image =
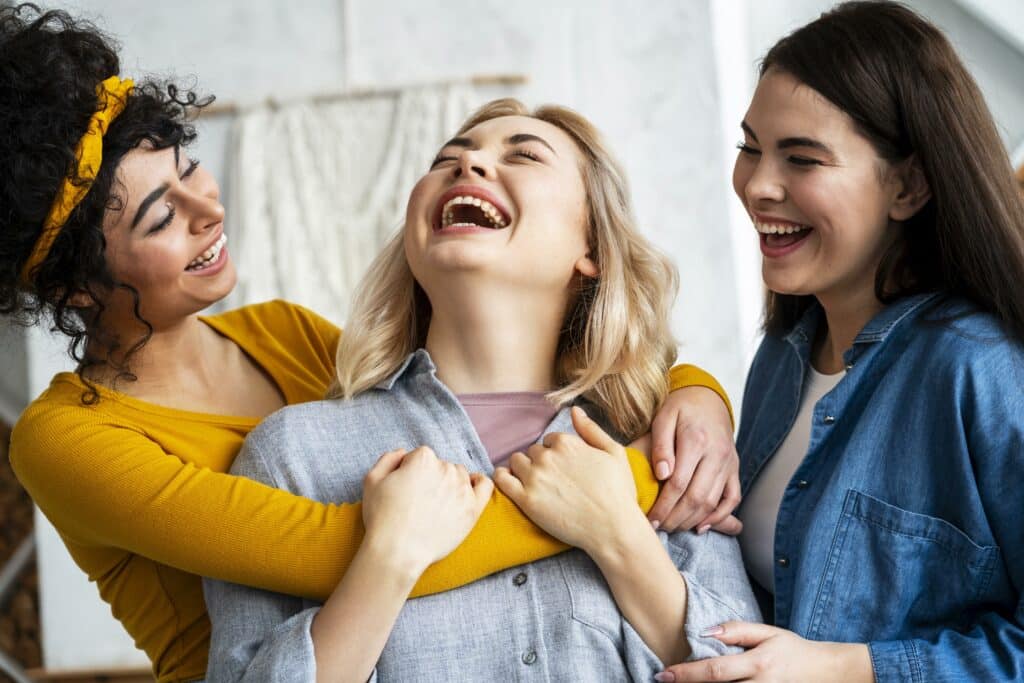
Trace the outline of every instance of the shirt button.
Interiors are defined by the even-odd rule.
[[[527,581],[527,577],[526,573],[521,572],[514,576],[513,583],[517,586],[521,586]]]
[[[800,480],[796,482],[796,487],[799,489],[804,489],[808,488],[809,484],[809,482],[805,480]]]
[[[828,425],[833,424],[836,420],[835,416],[831,415],[825,415],[823,419],[823,422]]]
[[[522,655],[522,659],[523,663],[527,665],[531,665],[535,663],[537,659],[537,655],[534,649],[526,652]]]
[[[847,372],[851,371],[854,367],[854,363],[852,362],[847,362],[844,367]]]
[[[784,557],[779,557],[777,560],[777,564],[783,568],[787,568],[790,563],[788,558]]]

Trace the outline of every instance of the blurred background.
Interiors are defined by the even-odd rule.
[[[197,120],[199,139],[192,152],[220,180],[232,255],[239,267],[240,285],[227,306],[279,296],[305,304],[343,325],[350,292],[381,244],[400,224],[408,191],[464,115],[490,98],[511,95],[535,105],[551,101],[578,109],[599,127],[628,171],[639,225],[680,268],[681,287],[673,318],[681,362],[696,363],[718,376],[739,406],[747,364],[758,341],[761,306],[760,254],[749,221],[732,195],[730,177],[741,120],[753,89],[758,58],[780,37],[833,5],[825,0],[647,0],[641,4],[609,0],[475,0],[308,0],[298,3],[246,0],[151,2],[95,0],[44,5],[88,17],[122,42],[122,76],[171,77],[217,99]],[[36,513],[37,571],[20,571],[6,592],[0,575],[0,654],[46,680],[90,679],[100,674],[129,676],[147,664],[72,563],[52,529]],[[1016,168],[1024,166],[1024,5],[1018,0],[917,0],[908,3],[946,31],[980,84]],[[9,425],[56,371],[69,369],[63,347],[40,331],[0,330],[0,418]],[[33,522],[29,504],[6,470],[0,478],[0,563],[16,553]],[[26,552],[17,568],[34,562]]]

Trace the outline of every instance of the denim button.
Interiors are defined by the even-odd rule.
[[[524,584],[527,580],[527,574],[521,572],[514,577],[513,582],[516,586],[520,586]]]
[[[823,419],[824,424],[829,424],[829,425],[834,423],[836,418],[832,415],[826,415]]]
[[[534,650],[530,650],[522,655],[522,659],[523,663],[527,665],[531,665],[535,663],[537,659],[537,655]]]
[[[799,489],[804,489],[808,488],[809,484],[809,482],[805,480],[800,480],[796,482],[796,487]]]
[[[850,372],[853,368],[855,363],[849,362],[845,364],[845,371]]]
[[[784,557],[779,557],[777,560],[777,564],[783,568],[787,568],[790,563],[788,558]]]

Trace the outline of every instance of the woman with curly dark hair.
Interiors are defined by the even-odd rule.
[[[0,312],[28,325],[46,319],[68,337],[77,371],[57,374],[48,389],[27,408],[12,433],[11,460],[17,475],[139,647],[149,655],[159,681],[195,680],[205,675],[210,630],[199,577],[204,576],[322,600],[332,592],[359,545],[362,532],[360,505],[324,505],[227,473],[245,436],[263,417],[285,405],[322,398],[333,377],[339,329],[302,307],[276,301],[203,318],[198,312],[228,295],[235,283],[216,180],[182,151],[196,136],[187,119],[204,105],[195,95],[162,83],[121,80],[117,54],[102,32],[65,14],[25,6],[0,9]],[[556,553],[565,548],[527,521],[509,500],[495,493],[464,544],[424,574],[413,594],[443,591],[504,568]],[[698,476],[718,498],[729,468],[704,457]],[[710,391],[675,392],[662,411],[676,416],[685,404],[703,409]],[[686,365],[673,373],[673,387],[716,386],[713,379]],[[721,401],[704,411],[730,426]],[[728,502],[704,522],[723,520],[732,506]],[[650,499],[655,489],[649,476],[641,481]],[[681,518],[669,515],[666,528]]]

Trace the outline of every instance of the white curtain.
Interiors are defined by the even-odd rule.
[[[408,192],[428,166],[434,154],[470,110],[473,100],[470,87],[446,85],[358,95],[337,99],[252,108],[235,119],[229,174],[230,251],[239,271],[239,284],[228,303],[234,306],[280,297],[304,305],[341,325],[346,319],[353,290],[386,239],[403,223]]]

